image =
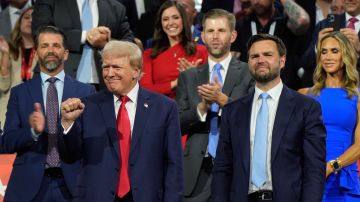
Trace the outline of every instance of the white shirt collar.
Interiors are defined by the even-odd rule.
[[[352,16],[345,12],[346,21],[346,25],[350,19],[350,18],[354,17],[358,19],[358,23],[360,20],[360,15],[354,16]]]
[[[232,58],[231,53],[228,53],[228,55],[225,59],[220,62],[220,63],[224,69],[225,71],[226,73],[229,66],[231,59]],[[210,74],[213,70],[213,68],[217,63],[209,58],[208,57],[209,70]]]
[[[276,86],[275,86],[269,90],[267,92],[273,100],[278,101],[280,97],[283,87],[283,84],[281,80],[280,81]],[[258,97],[259,99],[260,94],[264,92],[255,85],[255,89],[254,100],[258,100]]]
[[[130,91],[127,95],[131,102],[133,102],[135,105],[136,107],[138,97],[139,87],[139,83],[137,82],[136,84]],[[114,96],[114,103],[115,103],[120,100],[119,99],[118,97],[114,95],[113,98]]]
[[[45,83],[47,80],[48,79],[51,77],[53,76],[51,76],[42,72],[40,72],[41,80],[42,80],[42,84],[46,84]],[[61,81],[64,82],[65,74],[64,70],[62,70],[62,71],[58,73],[58,74],[54,76],[55,77]]]

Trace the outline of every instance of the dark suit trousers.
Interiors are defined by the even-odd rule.
[[[193,192],[190,197],[185,197],[183,201],[184,202],[210,202],[211,200],[211,185],[212,177],[211,172],[212,174],[213,165],[212,158],[210,157],[205,157],[202,163],[202,164],[195,188]]]
[[[70,202],[72,199],[72,197],[65,183],[65,182],[64,178],[59,178],[44,176],[42,182],[39,192],[36,195],[33,201],[34,202],[46,202],[50,201],[55,202]]]

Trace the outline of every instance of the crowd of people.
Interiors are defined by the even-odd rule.
[[[3,201],[29,201],[182,202],[221,202],[234,201],[255,202],[270,201],[347,202],[360,201],[360,183],[358,171],[358,161],[360,157],[360,103],[359,99],[360,43],[360,0],[225,0],[220,3],[216,0],[203,0],[199,10],[196,0],[76,0],[0,0],[0,127],[0,154],[17,154]]]

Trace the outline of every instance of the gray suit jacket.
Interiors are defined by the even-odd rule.
[[[176,95],[176,99],[179,109],[181,128],[182,134],[188,134],[186,145],[184,152],[184,197],[189,196],[193,191],[197,181],[203,159],[207,149],[209,130],[209,126],[210,120],[207,118],[206,122],[201,122],[197,113],[197,106],[201,99],[197,92],[197,86],[204,84],[209,82],[209,67],[208,62],[199,67],[191,69],[181,73],[178,79],[178,83]],[[236,59],[232,58],[227,73],[222,91],[230,98],[229,102],[247,94],[254,87],[254,81],[251,76],[247,64]]]
[[[0,32],[0,36],[2,36],[6,39],[8,39],[10,38],[11,28],[11,24],[9,11],[9,7],[7,7],[7,8],[0,12],[0,28],[1,26]]]

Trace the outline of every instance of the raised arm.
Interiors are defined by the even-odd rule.
[[[310,18],[307,12],[293,0],[281,0],[281,2],[284,8],[284,11],[288,18],[287,27],[296,35],[300,35],[306,32],[310,25]]]

